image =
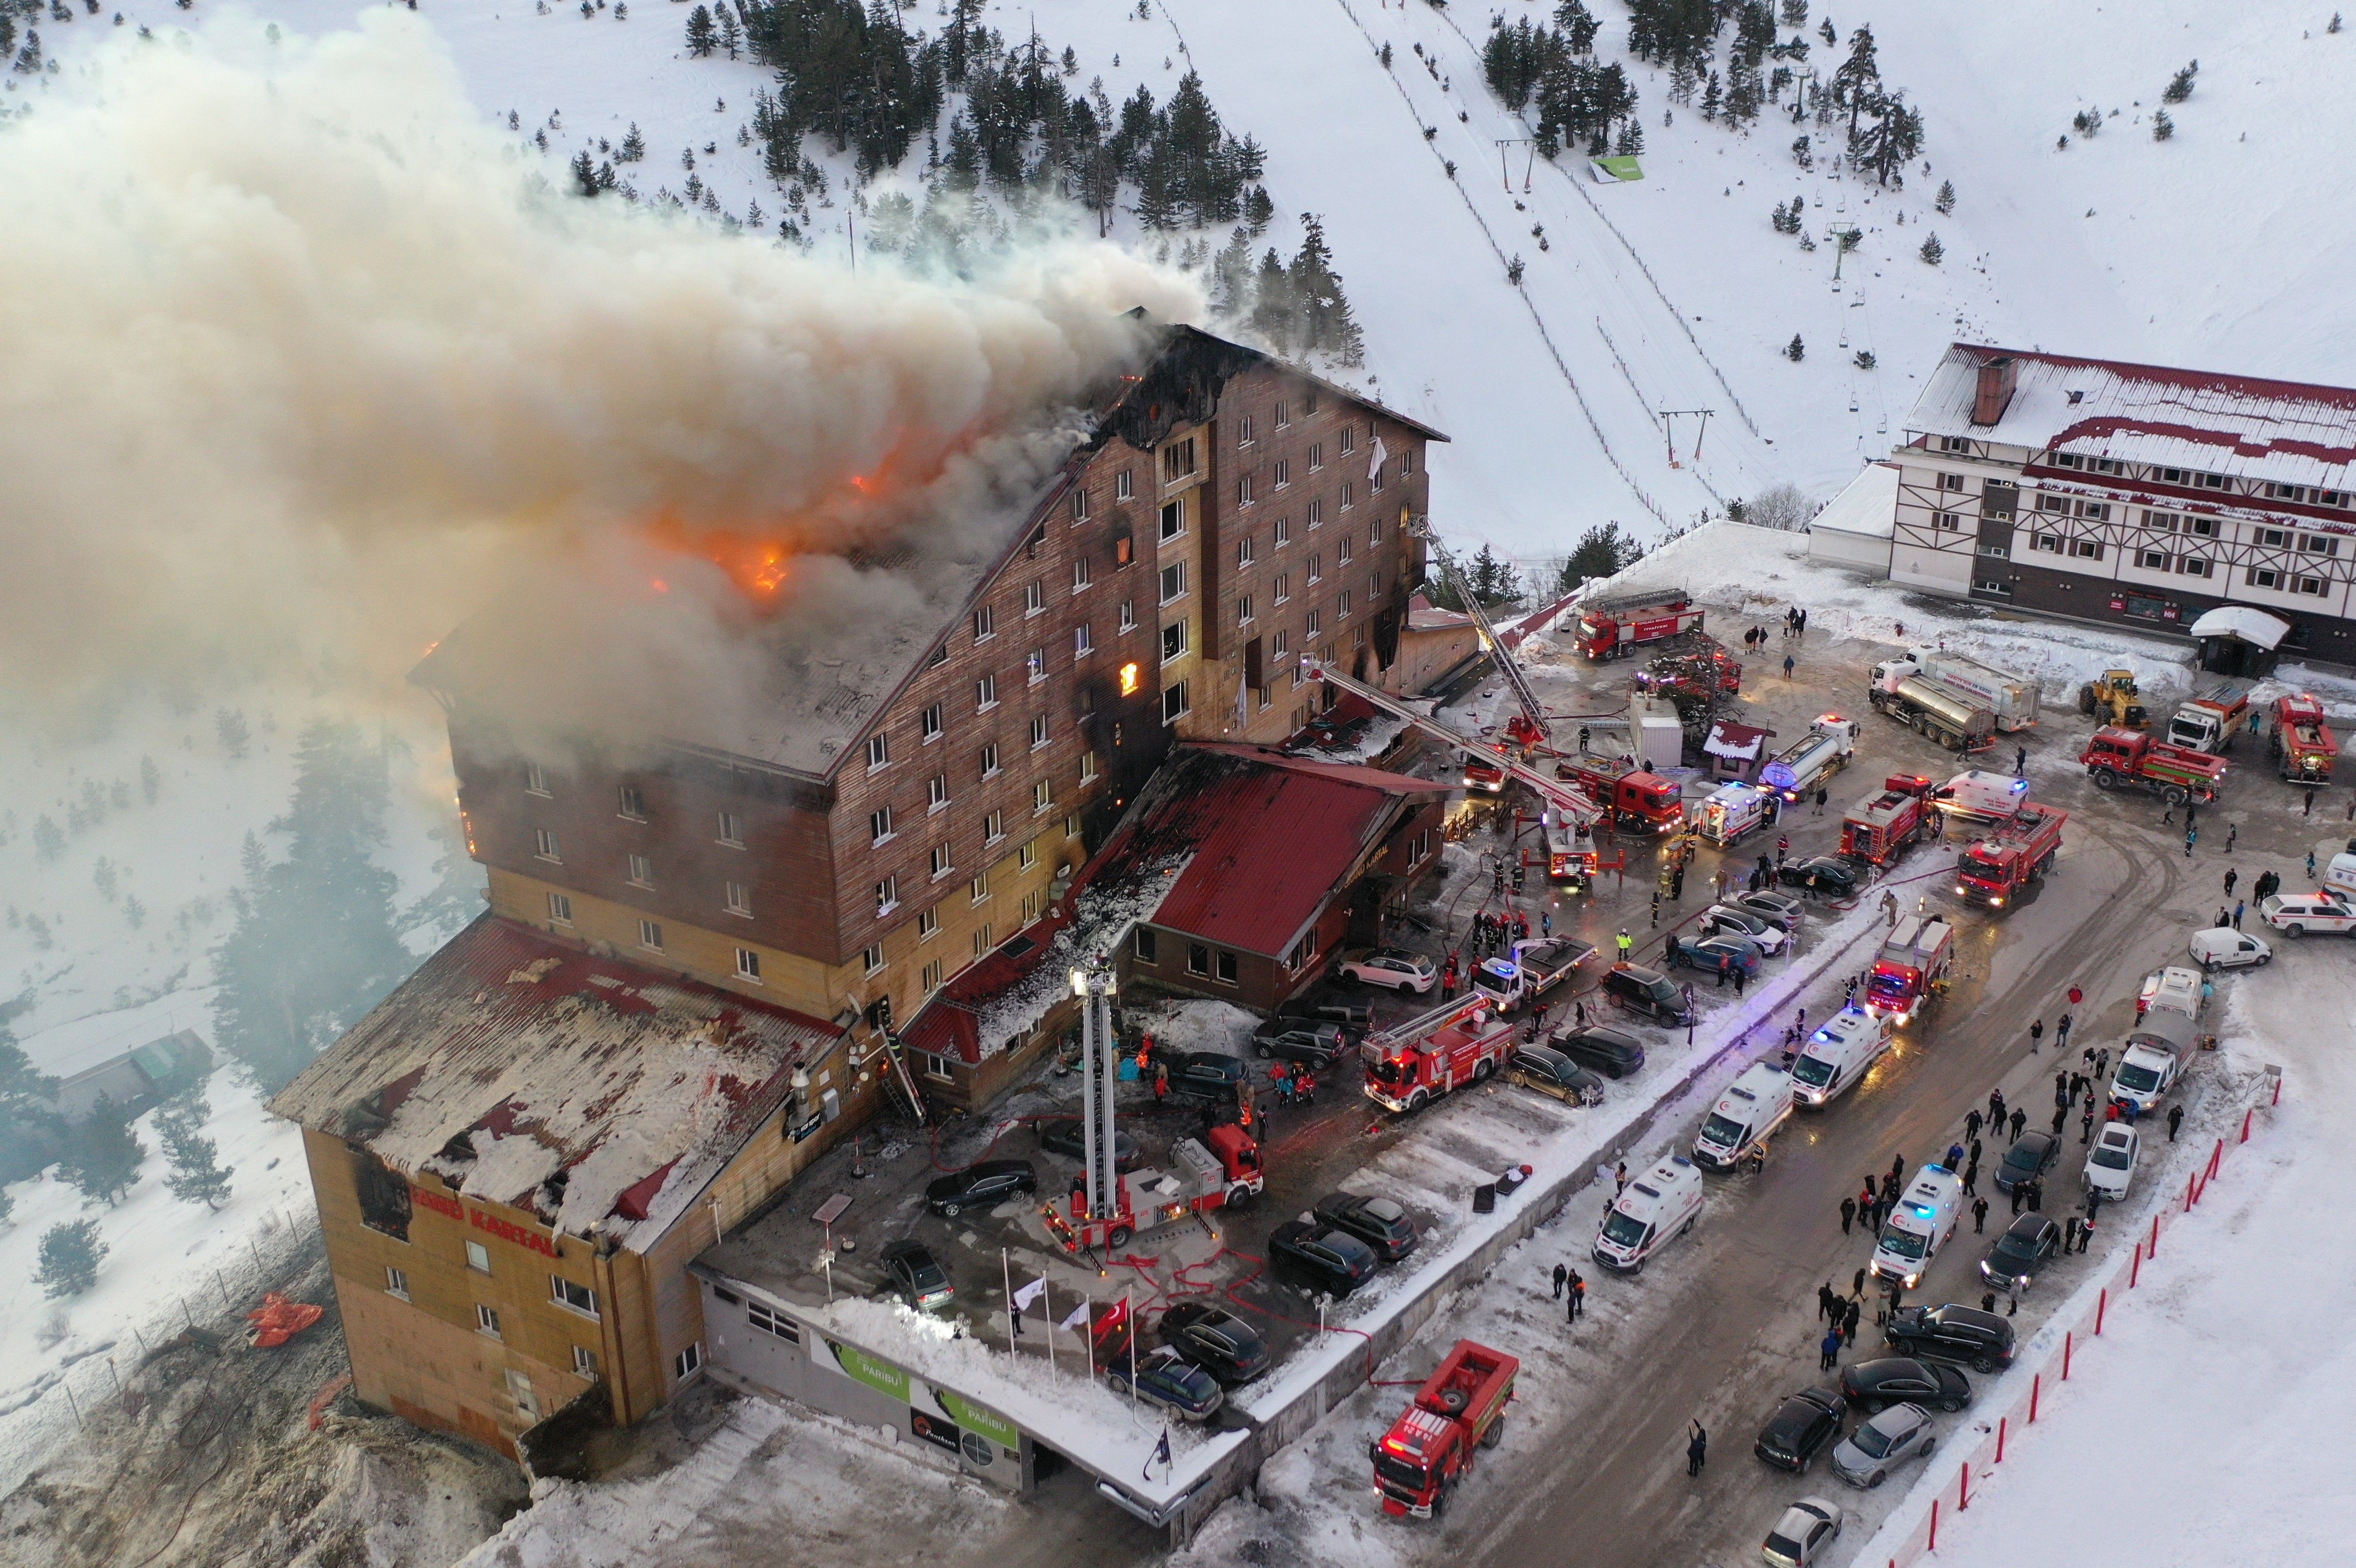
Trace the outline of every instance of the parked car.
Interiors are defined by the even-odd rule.
[[[2209,969],[2260,966],[2271,961],[2271,948],[2260,938],[2222,926],[2193,933],[2188,943],[2188,952],[2192,960]]]
[[[1682,1028],[1693,1020],[1693,1012],[1686,1002],[1683,988],[1655,969],[1622,963],[1606,973],[1601,989],[1605,997],[1616,1006],[1665,1024]]]
[[[2270,895],[2258,902],[2257,911],[2267,924],[2295,938],[2312,933],[2341,934],[2356,933],[2356,907],[2329,893],[2313,892]]]
[[[1783,952],[1791,940],[1791,933],[1781,924],[1760,914],[1727,904],[1714,904],[1705,911],[1697,923],[1697,929],[1707,933],[1746,936],[1768,955],[1774,955]]]
[[[1513,1083],[1571,1103],[1588,1105],[1599,1104],[1603,1096],[1602,1081],[1594,1073],[1577,1064],[1564,1052],[1547,1045],[1526,1045],[1519,1047],[1508,1060],[1505,1076]]]
[[[1953,1367],[1901,1356],[1853,1362],[1842,1370],[1841,1387],[1844,1394],[1853,1404],[1876,1412],[1893,1403],[1907,1402],[1928,1404],[1948,1412],[1961,1411],[1970,1400],[1969,1381]]]
[[[1186,1421],[1203,1421],[1215,1413],[1224,1402],[1224,1392],[1217,1381],[1203,1369],[1185,1360],[1174,1348],[1163,1346],[1138,1354],[1135,1363],[1134,1394],[1139,1400],[1169,1412]],[[1130,1364],[1126,1357],[1117,1355],[1109,1360],[1104,1376],[1116,1392],[1126,1395],[1131,1392]]]
[[[1762,1558],[1775,1568],[1810,1568],[1828,1560],[1846,1518],[1840,1507],[1821,1498],[1804,1498],[1787,1507],[1762,1542]]]
[[[1784,1396],[1754,1441],[1754,1455],[1772,1467],[1796,1473],[1805,1473],[1819,1452],[1839,1436],[1847,1402],[1837,1392],[1806,1388]]]
[[[2043,1130],[2031,1129],[2026,1131],[2008,1147],[1993,1179],[1997,1191],[2008,1194],[2017,1187],[2040,1176],[2056,1163],[2062,1148],[2061,1139]]]
[[[1558,1029],[1548,1038],[1551,1049],[1580,1065],[1589,1066],[1614,1081],[1642,1069],[1646,1056],[1641,1044],[1628,1033],[1612,1027],[1592,1025]]]
[[[954,1286],[947,1274],[926,1245],[911,1239],[888,1243],[878,1255],[889,1287],[912,1309],[922,1310],[945,1306],[955,1297]]]
[[[1787,862],[1778,869],[1778,884],[1828,898],[1848,898],[1857,895],[1862,884],[1858,869],[1850,862],[1836,857],[1819,856]]]
[[[1438,970],[1430,958],[1405,949],[1386,946],[1345,959],[1338,967],[1339,977],[1371,987],[1393,989],[1403,995],[1430,993],[1438,982]]]
[[[1041,1121],[1037,1125],[1037,1138],[1042,1150],[1076,1159],[1086,1159],[1086,1148],[1083,1125],[1078,1118],[1059,1118]],[[1127,1131],[1116,1127],[1114,1137],[1115,1168],[1124,1174],[1135,1168],[1140,1151],[1135,1140]]]
[[[1314,1020],[1289,1020],[1283,1029],[1256,1031],[1252,1049],[1260,1059],[1279,1058],[1305,1063],[1321,1072],[1352,1049],[1343,1028],[1335,1022]]]
[[[2123,1123],[2111,1123],[2102,1127],[2083,1168],[2083,1179],[2088,1187],[2112,1200],[2124,1199],[2129,1190],[2139,1149],[2139,1134],[2136,1129]]]
[[[2001,1316],[1953,1303],[1936,1307],[1920,1306],[1899,1308],[1884,1326],[1884,1339],[1894,1353],[1917,1359],[1967,1364],[1986,1375],[2011,1363],[2016,1347],[2012,1323]]]
[[[1277,1274],[1301,1285],[1311,1292],[1344,1297],[1375,1275],[1377,1264],[1373,1251],[1357,1238],[1312,1217],[1280,1223],[1270,1234],[1268,1248],[1269,1260]]]
[[[2040,1213],[2029,1212],[2018,1216],[1978,1265],[1984,1280],[1995,1290],[2015,1292],[2029,1288],[2046,1260],[2058,1253],[2062,1236],[2060,1226]]]
[[[1780,926],[1788,933],[1796,934],[1804,917],[1804,906],[1797,898],[1769,889],[1734,893],[1725,901],[1728,905],[1739,911],[1750,913]]]
[[[1667,955],[1672,965],[1695,969],[1709,974],[1741,972],[1748,978],[1755,976],[1764,962],[1761,947],[1742,934],[1672,934],[1667,943]]]
[[[1200,1366],[1226,1387],[1246,1382],[1267,1372],[1272,1359],[1267,1344],[1249,1325],[1221,1308],[1198,1301],[1182,1301],[1166,1309],[1157,1328],[1163,1341]]]
[[[1179,1099],[1215,1105],[1235,1106],[1246,1077],[1246,1064],[1241,1058],[1206,1051],[1193,1051],[1166,1059],[1171,1093]]]
[[[1834,1448],[1831,1459],[1832,1470],[1845,1481],[1861,1488],[1879,1488],[1900,1463],[1928,1456],[1935,1448],[1936,1439],[1929,1413],[1917,1403],[1903,1403],[1888,1406],[1861,1425]]]
[[[1382,1262],[1396,1263],[1412,1252],[1419,1239],[1413,1217],[1396,1200],[1384,1197],[1336,1192],[1321,1199],[1313,1210],[1318,1219],[1365,1243]]]
[[[1283,1021],[1305,1019],[1335,1022],[1353,1032],[1362,1033],[1374,1028],[1374,1014],[1372,1006],[1333,998],[1317,999],[1307,997],[1295,997],[1279,1005],[1273,1019],[1259,1027],[1264,1029]]]
[[[959,1171],[936,1179],[926,1188],[926,1204],[943,1217],[954,1217],[965,1209],[989,1207],[1014,1194],[1036,1191],[1036,1171],[1029,1160],[1009,1158],[980,1161]]]

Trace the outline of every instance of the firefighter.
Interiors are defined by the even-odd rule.
[[[1628,961],[1633,945],[1632,937],[1624,925],[1619,932],[1616,939],[1619,960],[1624,962]]]

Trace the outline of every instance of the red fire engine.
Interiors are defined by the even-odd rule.
[[[1504,1412],[1513,1395],[1518,1359],[1468,1340],[1460,1340],[1383,1438],[1370,1445],[1375,1493],[1388,1515],[1435,1518],[1444,1514],[1449,1495],[1472,1467],[1478,1449],[1495,1446],[1502,1438]]]
[[[1844,818],[1839,853],[1879,866],[1890,862],[1927,834],[1937,831],[1928,802],[1936,786],[1932,779],[1922,775],[1890,775],[1880,791],[1850,808]]]
[[[2050,868],[2058,854],[2067,814],[2052,808],[2030,805],[1966,848],[1957,863],[1957,896],[2001,909],[2025,887]]]
[[[1580,784],[1590,796],[1610,813],[1616,826],[1649,833],[1672,831],[1683,826],[1683,810],[1676,783],[1640,767],[1633,762],[1584,755],[1557,762],[1556,777]]]
[[[1498,1070],[1514,1045],[1515,1027],[1490,1015],[1491,997],[1476,995],[1449,1008],[1440,1009],[1387,1038],[1379,1037],[1365,1043],[1374,1047],[1364,1089],[1367,1096],[1393,1112],[1408,1112],[1457,1088],[1486,1079]]]
[[[1705,613],[1691,606],[1688,596],[1681,591],[1665,595],[1657,591],[1585,602],[1580,609],[1574,645],[1581,655],[1595,661],[1627,656],[1644,645],[1660,643],[1702,628]]]

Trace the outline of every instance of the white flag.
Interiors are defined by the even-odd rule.
[[[1085,1326],[1090,1317],[1092,1310],[1092,1302],[1085,1299],[1060,1325],[1063,1329],[1069,1330]]]
[[[1378,477],[1387,457],[1387,449],[1380,436],[1376,435],[1372,446],[1368,476],[1370,482]]]
[[[1019,1312],[1026,1311],[1040,1296],[1045,1290],[1047,1283],[1044,1275],[1015,1291],[1012,1299],[1014,1309]]]

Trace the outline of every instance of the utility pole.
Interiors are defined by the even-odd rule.
[[[1495,144],[1500,151],[1501,176],[1505,189],[1510,196],[1514,188],[1511,181],[1508,159],[1508,149],[1516,146],[1531,149],[1526,157],[1525,181],[1521,190],[1526,194],[1531,190],[1531,176],[1534,169],[1534,142],[1528,138],[1496,139]]]
[[[1662,410],[1661,413],[1665,433],[1667,439],[1667,454],[1670,466],[1675,469],[1683,466],[1677,457],[1674,441],[1674,418],[1683,416],[1697,416],[1701,421],[1691,457],[1697,462],[1703,437],[1706,433],[1707,421],[1715,411],[1708,409],[1691,410]]]

